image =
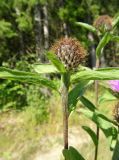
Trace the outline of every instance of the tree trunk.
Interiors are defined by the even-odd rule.
[[[64,20],[62,23],[63,34],[65,38],[66,37],[67,39],[68,35],[68,26],[66,22]],[[63,7],[65,6],[65,0],[61,0],[60,2],[60,6]]]
[[[46,49],[46,51],[49,47],[49,28],[48,19],[48,15],[47,2],[43,7],[43,11],[44,19],[43,24],[44,38],[44,49]]]
[[[67,39],[68,35],[68,27],[66,23],[67,22],[63,22],[63,29],[64,35]]]
[[[36,48],[36,52],[37,56],[42,63],[42,58],[43,60],[42,55],[42,25],[41,12],[41,8],[39,4],[36,4],[34,8],[34,16],[35,26],[34,31],[35,29],[35,34]]]
[[[25,52],[25,49],[23,37],[23,33],[19,31],[20,44],[20,53],[22,56]]]
[[[21,30],[18,31],[19,35],[19,41],[20,47],[20,51],[19,51],[21,55],[25,53],[25,49],[24,42],[23,34]],[[17,8],[15,8],[16,14],[18,18],[20,15],[21,14],[19,9]]]

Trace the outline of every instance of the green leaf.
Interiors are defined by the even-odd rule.
[[[111,41],[115,41],[119,42],[119,36],[114,36],[114,35],[111,37]]]
[[[119,15],[117,18],[116,17],[112,23],[113,28],[115,28],[119,22]]]
[[[60,71],[58,72],[65,73],[66,71],[66,70],[64,66],[55,54],[50,52],[47,52],[47,56],[50,61],[51,59],[51,61],[55,67]]]
[[[95,70],[100,71],[108,71],[113,72],[111,71],[119,70],[119,67],[108,67],[106,68],[99,68]]]
[[[22,12],[17,16],[16,21],[18,23],[18,27],[20,31],[31,31],[32,27],[33,27],[32,23],[32,19],[30,15],[29,16],[26,12]]]
[[[117,136],[118,133],[116,128],[113,126],[113,122],[105,116],[98,111],[93,112],[86,109],[80,109],[80,112],[84,114],[87,118],[91,119],[103,132],[107,138],[108,138],[110,143],[111,143],[112,138],[113,136]]]
[[[98,144],[97,136],[93,130],[89,127],[85,126],[82,126],[83,129],[89,134],[92,139],[95,146],[99,145]]]
[[[118,81],[119,77],[119,67],[115,69],[112,69],[114,68],[107,70],[109,69],[103,70],[98,69],[96,70],[86,70],[78,72],[74,75],[72,75],[71,80],[72,83],[78,83],[81,79],[82,81],[89,80],[115,80],[117,79]]]
[[[105,129],[109,129],[107,128],[112,127],[112,124],[107,121],[103,120],[105,119],[100,118],[99,114],[97,112],[93,112],[86,109],[82,109],[81,107],[80,112],[82,113],[87,117],[97,124],[100,128]]]
[[[92,32],[96,33],[97,32],[96,28],[91,25],[90,25],[86,23],[80,22],[78,22],[74,23]]]
[[[104,94],[99,97],[98,102],[99,105],[105,102],[107,102],[117,100],[115,96],[113,96],[110,92],[106,91]]]
[[[92,82],[93,81],[84,81],[82,82],[78,82],[80,83],[76,85],[69,93],[68,97],[68,101],[69,105],[68,103],[69,108],[69,112],[73,111],[75,108],[79,97],[81,97],[84,93],[86,89]]]
[[[85,97],[83,96],[81,97],[80,98],[81,103],[82,102],[84,106],[88,108],[89,110],[94,111],[96,110],[96,108],[94,104]]]
[[[35,72],[42,74],[49,73],[58,73],[59,71],[55,68],[56,67],[50,64],[33,64],[32,66]]]
[[[37,3],[36,0],[29,0],[28,4],[32,7],[33,6]]]
[[[65,160],[85,160],[82,156],[74,147],[70,146],[69,149],[65,149],[63,150],[63,154],[65,158]]]
[[[112,124],[117,125],[114,121],[111,120],[99,111],[92,102],[85,97],[82,96],[81,98],[80,96],[80,100],[84,106],[90,110],[92,112],[93,112],[100,117],[105,120]],[[90,113],[90,112],[89,111],[89,113]]]
[[[13,31],[12,26],[12,24],[11,23],[4,20],[0,20],[0,37],[3,38],[1,37],[5,38],[3,37],[11,38],[15,36],[17,36],[17,34]]]
[[[113,127],[112,134],[112,138],[110,148],[112,151],[115,151],[117,142],[118,140],[118,134]]]
[[[107,32],[106,32],[100,41],[96,49],[96,56],[99,58],[101,56],[103,48],[104,48],[106,44],[110,41],[111,37],[111,35]]]
[[[42,77],[38,74],[33,73],[29,72],[20,71],[9,69],[4,67],[0,67],[0,78],[3,79],[8,79],[18,81],[30,83],[35,84],[40,84],[51,88],[57,90],[57,88],[54,82],[45,78]]]
[[[119,160],[119,138],[116,143],[116,145],[113,153],[112,160]]]

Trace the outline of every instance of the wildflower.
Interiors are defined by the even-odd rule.
[[[119,80],[110,80],[109,83],[111,89],[115,92],[119,92]]]
[[[73,38],[63,38],[61,39],[54,44],[51,49],[51,51],[52,51],[57,55],[60,60],[64,65],[67,69],[68,70],[70,70],[78,67],[78,66],[84,59],[86,55],[86,51],[83,47],[80,42]]]
[[[106,31],[110,31],[112,28],[112,18],[110,16],[106,15],[101,15],[103,16],[100,16],[95,20],[93,24],[95,28],[99,30],[101,33]]]

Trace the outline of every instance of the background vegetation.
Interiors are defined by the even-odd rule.
[[[64,36],[68,36],[75,37],[80,40],[88,51],[86,66],[91,67],[95,66],[95,57],[92,51],[95,47],[98,41],[98,38],[88,31],[76,25],[75,22],[79,21],[91,24],[100,15],[108,14],[109,16],[114,17],[118,16],[119,14],[118,8],[119,4],[118,0],[80,0],[28,0],[0,0],[0,66],[14,68],[25,71],[32,71],[32,63],[48,62],[44,54],[52,45],[54,41]],[[26,160],[31,158],[32,160],[35,154],[44,147],[49,149],[50,144],[55,143],[53,142],[45,140],[46,145],[42,144],[43,142],[39,142],[43,137],[58,134],[60,133],[61,125],[60,111],[61,111],[60,101],[57,94],[53,99],[51,91],[36,85],[31,85],[13,81],[0,79],[0,115],[1,113],[0,122],[0,156],[6,159],[12,159]],[[104,55],[101,60],[101,66],[119,66],[119,44],[110,42],[105,49]],[[76,113],[71,120],[71,124],[73,123],[77,124],[78,115]],[[60,137],[57,141],[62,143]],[[111,104],[106,104],[106,106],[111,106]],[[118,28],[116,33],[119,34]],[[108,112],[104,107],[103,109]]]

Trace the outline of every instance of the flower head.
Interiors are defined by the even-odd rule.
[[[115,106],[114,110],[113,111],[114,120],[118,123],[119,123],[119,101]]]
[[[100,32],[109,31],[112,29],[112,18],[110,16],[106,15],[101,15],[103,16],[100,16],[95,20],[93,24],[95,28],[99,30]]]
[[[86,55],[86,51],[81,44],[81,43],[74,38],[63,38],[61,39],[54,44],[51,49],[51,51],[53,51],[64,65],[67,69],[68,70],[70,70],[78,67],[78,66],[84,59]]]
[[[116,92],[119,92],[119,80],[110,80],[109,83],[111,89]]]

